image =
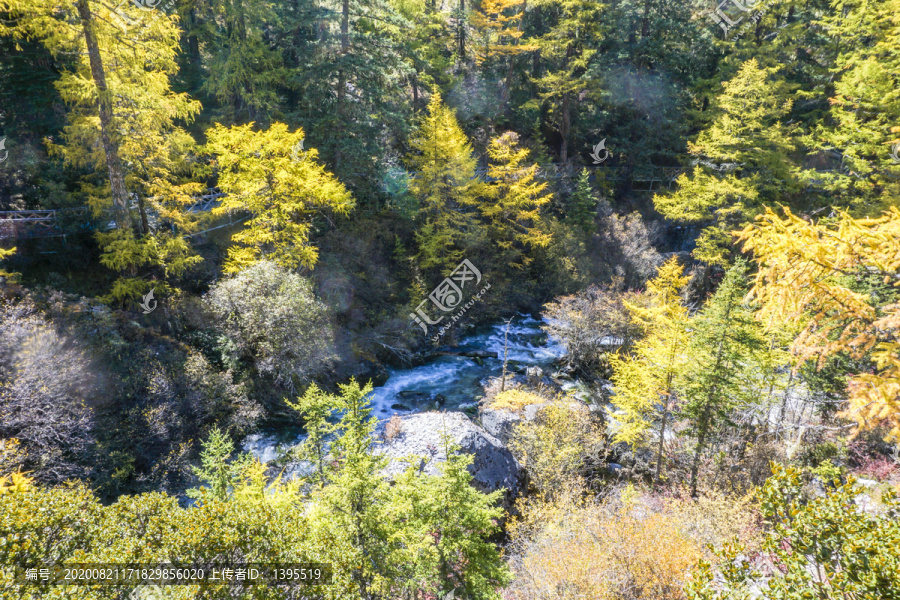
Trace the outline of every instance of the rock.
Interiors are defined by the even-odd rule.
[[[532,366],[526,368],[525,372],[526,378],[530,383],[535,383],[540,382],[544,375],[543,371],[540,367],[536,366]]]
[[[473,476],[473,485],[482,492],[492,492],[502,488],[507,490],[504,503],[509,507],[522,486],[523,470],[510,451],[499,440],[477,425],[461,412],[432,413],[411,414],[402,417],[401,433],[388,444],[376,445],[373,452],[386,456],[390,461],[384,471],[385,475],[392,477],[402,473],[407,467],[404,457],[419,456],[431,459],[421,467],[427,474],[439,474],[437,463],[447,460],[443,449],[442,435],[446,432],[460,447],[462,451],[473,454],[475,459],[469,469]]]
[[[823,497],[827,495],[826,487],[822,480],[818,477],[814,477],[810,482],[808,486],[809,491],[811,496],[815,498],[819,498]]]
[[[525,406],[520,414],[509,410],[499,409],[494,409],[489,406],[483,407],[479,410],[479,420],[482,426],[488,433],[501,440],[504,444],[508,442],[516,425],[524,421],[531,421],[535,419],[538,411],[543,407],[548,405],[545,403],[540,403]]]
[[[430,393],[421,391],[409,390],[399,391],[398,396],[405,399],[412,399],[419,400],[426,399],[430,397]]]
[[[483,428],[491,435],[506,443],[509,441],[513,429],[518,423],[522,422],[522,417],[510,411],[485,408],[479,411],[479,419]]]
[[[412,409],[404,405],[399,403],[396,403],[391,405],[391,409],[396,410],[408,411]]]
[[[482,359],[490,358],[497,359],[498,357],[498,353],[489,351],[467,351],[463,352],[460,352],[459,355],[471,358]]]
[[[857,484],[864,487],[875,487],[879,485],[877,481],[863,478],[856,479]]]
[[[873,514],[877,513],[877,505],[873,499],[867,494],[861,494],[856,496],[853,500],[861,513]]]
[[[540,403],[538,404],[533,404],[525,406],[523,410],[524,418],[527,421],[531,421],[535,419],[540,409],[548,405],[547,403]]]
[[[488,358],[497,359],[499,356],[497,352],[485,351],[440,351],[433,354],[440,356],[458,356],[476,359],[486,359]]]

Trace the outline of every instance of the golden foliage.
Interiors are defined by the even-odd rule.
[[[233,236],[234,245],[230,248],[225,271],[236,273],[265,257],[288,269],[302,268],[313,269],[318,259],[318,249],[311,244],[312,218],[315,213],[322,212],[346,215],[355,207],[355,200],[342,183],[319,162],[317,149],[303,149],[304,131],[299,128],[292,132],[285,123],[273,123],[268,129],[258,130],[251,124],[226,128],[218,123],[206,133],[209,139],[207,150],[216,156],[220,188],[228,194],[216,212],[247,211],[252,215],[244,228]]]
[[[768,210],[740,233],[747,249],[755,253],[760,266],[753,292],[762,305],[761,315],[771,322],[801,321],[805,326],[792,347],[801,359],[816,359],[820,365],[829,356],[844,352],[857,359],[867,355],[876,363],[874,372],[855,375],[850,381],[850,405],[843,415],[855,419],[862,430],[887,425],[889,439],[900,440],[900,302],[880,303],[878,294],[862,286],[865,280],[879,279],[887,289],[900,287],[900,210],[892,208],[880,218],[855,219],[843,212],[833,225],[811,224],[786,209],[784,218]]]
[[[584,405],[577,402],[557,401],[540,409],[533,421],[520,423],[514,429],[509,445],[516,456],[525,466],[534,485],[542,496],[555,496],[571,485],[580,485],[582,469],[599,455],[604,445],[603,432],[591,419],[590,413]]]
[[[547,403],[546,399],[537,394],[525,391],[517,388],[518,389],[509,389],[498,393],[489,407],[496,410],[508,410],[514,412],[521,412],[526,406]]]
[[[629,486],[619,497],[595,503],[581,501],[583,489],[574,488],[551,502],[535,501],[526,506],[522,517],[511,525],[513,541],[511,561],[516,579],[508,589],[517,600],[561,600],[589,598],[593,600],[651,598],[655,600],[673,600],[685,598],[682,588],[692,567],[707,554],[706,544],[719,544],[735,535],[745,536],[753,517],[746,498],[736,500],[717,495],[701,495],[697,500],[655,497],[642,494]]]
[[[612,380],[616,388],[614,403],[619,411],[616,416],[621,425],[615,436],[615,442],[627,442],[633,446],[645,441],[650,429],[658,422],[658,435],[663,438],[669,411],[672,409],[675,380],[684,369],[687,359],[688,334],[687,330],[688,310],[682,303],[680,293],[689,280],[677,258],[672,258],[661,267],[656,278],[647,283],[648,307],[624,302],[633,322],[646,332],[646,336],[634,345],[632,355],[615,355],[609,360],[614,372]]]
[[[27,477],[23,472],[16,472],[4,477],[0,477],[0,494],[23,493],[28,491],[32,488],[33,478]]]

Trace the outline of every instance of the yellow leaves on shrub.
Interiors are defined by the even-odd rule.
[[[734,536],[745,538],[752,537],[754,517],[747,498],[735,499],[720,495],[702,495],[696,500],[649,496],[633,488],[625,488],[621,497],[598,503],[582,501],[584,490],[574,487],[550,502],[535,500],[521,505],[523,516],[511,524],[511,562],[516,580],[507,588],[513,598],[532,600],[571,600],[589,598],[593,600],[635,600],[649,598],[656,600],[680,600],[686,597],[682,589],[691,571],[700,559],[713,559],[706,549],[708,544],[719,545]]]
[[[22,493],[30,490],[34,479],[28,477],[23,473],[17,472],[5,477],[0,477],[0,494]]]
[[[562,600],[588,598],[594,600],[651,598],[655,600],[684,599],[681,588],[689,571],[703,555],[702,546],[681,531],[679,522],[667,514],[657,513],[643,514],[638,508],[619,503],[579,507],[565,500],[561,505],[545,505],[534,507],[527,518],[533,523],[544,523],[530,540],[515,539],[514,547],[521,548],[521,553],[513,557],[512,563],[516,578],[510,589],[516,597],[534,600]]]
[[[497,394],[490,406],[490,408],[498,410],[507,410],[515,412],[521,412],[527,406],[537,404],[543,404],[548,401],[539,395],[518,389],[509,389]]]
[[[581,473],[587,462],[603,451],[604,443],[602,431],[592,420],[586,407],[581,403],[560,401],[541,408],[533,421],[518,424],[514,429],[509,445],[516,457],[526,468],[533,484],[542,495],[555,496],[570,485],[577,485],[581,478]]]

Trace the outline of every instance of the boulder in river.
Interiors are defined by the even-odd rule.
[[[430,412],[402,416],[400,432],[387,442],[375,446],[374,453],[386,456],[390,461],[385,470],[387,476],[396,476],[404,471],[409,464],[402,459],[412,456],[419,456],[429,460],[422,467],[425,473],[439,474],[438,463],[446,460],[442,436],[445,432],[463,451],[474,455],[474,460],[469,469],[473,476],[473,485],[482,492],[492,492],[502,488],[506,489],[505,504],[509,505],[521,489],[523,477],[523,469],[509,450],[497,439],[460,412]]]

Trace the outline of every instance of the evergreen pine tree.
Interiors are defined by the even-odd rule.
[[[691,493],[696,496],[701,458],[712,437],[721,426],[727,424],[732,410],[749,402],[753,395],[752,379],[756,374],[757,355],[765,350],[767,345],[753,311],[743,302],[747,291],[747,264],[739,259],[726,273],[717,291],[690,323],[691,330],[688,368],[683,379],[682,394],[686,400],[680,414],[691,422],[691,433],[696,437],[691,469]]]
[[[332,415],[336,407],[332,396],[319,389],[317,385],[312,384],[296,402],[287,401],[288,405],[302,416],[307,436],[298,449],[298,458],[302,460],[308,460],[314,465],[319,486],[323,488],[327,481],[327,475],[326,456],[328,451],[327,438],[335,431],[335,427],[328,420]]]
[[[504,511],[496,505],[502,491],[484,495],[472,486],[472,476],[468,469],[474,457],[465,453],[445,435],[442,439],[446,460],[439,465],[440,476],[424,476],[417,465],[411,466],[397,481],[393,509],[396,519],[404,521],[403,545],[410,571],[405,575],[414,587],[411,591],[425,592],[442,599],[451,594],[454,598],[469,599],[496,598],[494,590],[509,582],[509,573],[496,546],[486,539],[499,530],[498,523]]]
[[[379,598],[389,588],[396,572],[402,565],[397,559],[397,542],[392,536],[398,527],[388,515],[391,493],[390,488],[381,472],[388,460],[371,452],[376,421],[372,419],[368,396],[372,390],[371,384],[361,387],[353,380],[348,384],[339,386],[340,395],[331,397],[335,407],[342,414],[331,449],[334,464],[330,476],[330,484],[313,495],[313,502],[322,508],[321,518],[328,520],[329,531],[336,536],[334,552],[340,555],[340,567],[360,598]]]
[[[669,219],[707,226],[698,238],[694,256],[710,264],[728,265],[733,253],[731,231],[738,228],[758,213],[764,205],[790,201],[801,189],[799,170],[789,155],[795,148],[790,128],[781,123],[791,106],[789,96],[790,86],[775,77],[775,68],[761,68],[754,58],[746,62],[732,79],[725,83],[723,92],[718,98],[713,123],[700,133],[695,143],[689,145],[690,152],[697,157],[692,173],[679,177],[677,190],[670,194],[659,194],[653,198],[656,208]]]
[[[589,235],[595,231],[595,219],[599,200],[590,181],[590,176],[587,169],[582,169],[576,181],[575,191],[570,196],[565,218],[571,224],[581,229],[585,235]]]

